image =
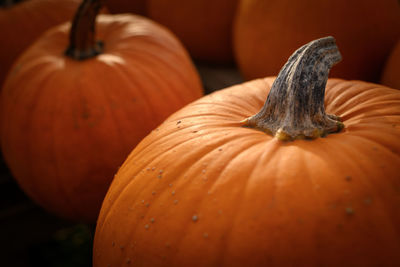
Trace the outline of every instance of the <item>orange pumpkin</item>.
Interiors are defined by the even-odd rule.
[[[0,7],[0,36],[2,36],[0,44],[0,88],[4,81],[6,76],[13,63],[19,55],[21,53],[45,31],[51,27],[69,20],[73,17],[74,12],[78,6],[80,2],[79,0],[27,0],[8,7]]]
[[[400,172],[400,91],[376,84],[327,78],[329,67],[341,58],[332,38],[327,37],[306,45],[293,56],[277,78],[271,77],[252,81],[210,94],[192,103],[175,113],[144,139],[132,152],[117,173],[104,201],[97,224],[94,245],[94,266],[125,266],[128,262],[138,266],[336,266],[400,266]],[[340,132],[321,138],[311,134],[307,140],[282,141],[265,132],[274,132],[278,138],[297,129],[304,132],[292,138],[305,137],[307,132],[316,133]],[[268,120],[269,116],[280,115],[280,108],[288,114],[284,117],[277,116],[281,126],[277,131],[270,131],[277,121]],[[326,115],[324,105],[327,112],[341,116]]]
[[[400,41],[398,41],[396,45],[393,49],[385,65],[382,76],[381,81],[384,85],[391,86],[389,87],[400,89]]]
[[[193,58],[205,62],[225,64],[233,62],[232,41],[232,22],[236,10],[237,0],[220,0],[216,1],[194,0],[147,0],[147,10],[149,17],[168,27],[174,32],[187,48]]]
[[[79,9],[72,28],[69,42],[70,24],[66,23],[50,30],[33,44],[17,61],[5,84],[2,100],[3,111],[2,148],[5,159],[11,171],[24,191],[47,210],[67,218],[91,222],[95,221],[108,186],[118,168],[131,150],[139,141],[170,114],[184,105],[201,96],[202,88],[198,75],[187,53],[179,42],[168,30],[145,18],[131,15],[99,15],[96,24],[98,36],[102,43],[95,41],[94,23],[99,7],[99,1],[86,0]]]
[[[280,68],[293,50],[309,40],[315,39],[321,36],[331,35],[335,36],[343,54],[343,62],[332,70],[331,76],[339,78],[356,79],[375,82],[379,81],[382,69],[389,52],[400,36],[400,6],[397,0],[368,1],[358,0],[349,1],[345,0],[328,1],[308,0],[301,1],[275,0],[240,0],[234,26],[234,48],[236,60],[243,75],[248,79],[258,78],[277,74]]]

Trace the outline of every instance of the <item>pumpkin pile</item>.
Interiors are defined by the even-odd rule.
[[[327,1],[223,0],[219,1],[145,0],[136,1],[82,0],[71,23],[67,21],[46,31],[14,60],[1,92],[1,148],[6,162],[21,187],[35,202],[54,214],[74,221],[97,222],[93,251],[93,266],[294,266],[399,266],[400,262],[400,89],[398,70],[400,65],[400,5],[396,0],[370,1]],[[247,81],[203,96],[203,86],[195,66],[203,64],[219,68],[225,65],[238,69]],[[112,14],[98,14],[104,3]]]

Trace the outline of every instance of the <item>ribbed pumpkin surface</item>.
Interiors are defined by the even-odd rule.
[[[118,168],[131,150],[140,140],[169,115],[186,104],[201,96],[202,92],[200,80],[188,55],[179,42],[164,28],[146,19],[129,15],[101,15],[98,19],[97,31],[100,39],[106,44],[104,53],[94,58],[83,61],[75,61],[63,55],[68,41],[69,24],[65,24],[50,31],[27,51],[16,64],[5,85],[3,97],[3,127],[2,146],[4,156],[13,174],[25,191],[34,199],[49,210],[66,217],[94,221],[109,184]]]
[[[94,247],[94,266],[125,266],[128,262],[135,266],[376,266],[393,266],[400,263],[400,170],[400,93],[396,90],[370,83],[332,79],[328,81],[325,102],[327,112],[341,116],[346,127],[342,132],[313,140],[298,140],[291,142],[281,142],[260,131],[240,126],[239,121],[258,112],[264,103],[274,78],[253,81],[208,95],[177,112],[149,135],[135,148],[117,174],[104,201],[97,226]]]
[[[29,0],[15,5],[9,8],[0,8],[0,35],[2,36],[0,44],[0,85],[2,85],[10,68],[19,55],[41,35],[45,31],[51,27],[72,19],[74,13],[80,2],[79,0]]]

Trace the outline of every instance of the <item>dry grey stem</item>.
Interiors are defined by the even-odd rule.
[[[334,37],[327,37],[315,40],[301,47],[292,55],[282,69],[273,84],[267,99],[262,109],[256,114],[245,120],[246,125],[264,131],[273,135],[282,140],[292,140],[302,138],[315,138],[326,135],[328,133],[339,131],[344,127],[337,116],[325,114],[324,102],[325,88],[329,72],[332,66],[341,60],[341,55],[336,45]]]

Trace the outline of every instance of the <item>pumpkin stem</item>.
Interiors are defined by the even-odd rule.
[[[103,0],[84,0],[78,9],[74,17],[71,28],[70,33],[69,45],[65,52],[66,55],[76,60],[82,60],[86,59],[91,58],[101,53],[103,49],[103,42],[95,40],[95,24],[96,18],[103,4]]]
[[[278,75],[271,88],[270,92],[264,105],[258,113],[244,120],[245,126],[258,129],[273,135],[280,140],[291,140],[308,138],[312,139],[324,136],[329,133],[337,132],[345,127],[338,116],[326,114],[324,104],[325,87],[327,82],[329,72],[332,66],[341,60],[341,55],[336,45],[334,37],[327,37],[315,40],[303,46],[293,53]]]

